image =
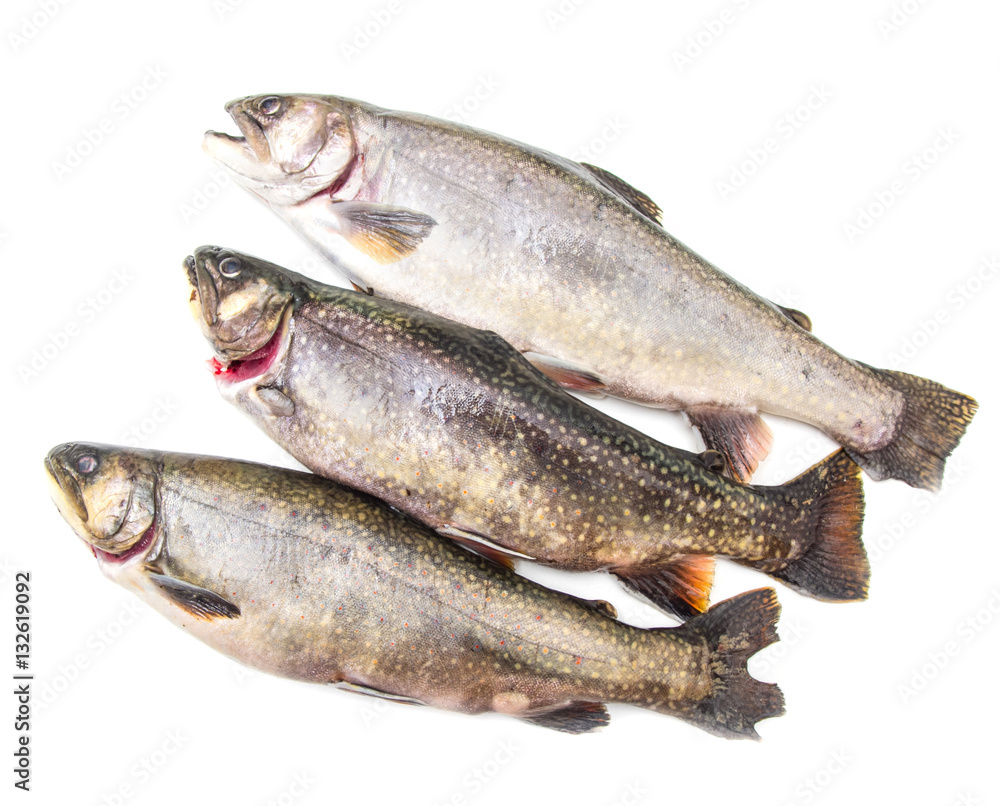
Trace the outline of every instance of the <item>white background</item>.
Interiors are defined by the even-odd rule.
[[[468,803],[553,802],[578,804],[728,802],[748,804],[997,802],[996,744],[1000,574],[994,477],[998,279],[985,262],[998,254],[998,7],[985,1],[906,3],[889,30],[894,7],[888,1],[811,4],[791,2],[584,3],[330,2],[45,3],[18,0],[4,4],[0,47],[3,105],[0,240],[6,331],[0,620],[7,624],[3,675],[12,674],[14,571],[32,572],[33,792],[15,797],[44,804]],[[610,169],[654,197],[670,232],[754,290],[810,314],[816,334],[850,357],[927,376],[977,397],[983,407],[952,460],[948,485],[937,497],[895,482],[867,483],[866,543],[873,558],[872,598],[862,605],[821,604],[781,587],[783,642],[755,658],[755,671],[782,684],[789,713],[759,725],[763,743],[725,742],[663,715],[613,705],[610,727],[593,736],[564,736],[496,715],[477,718],[397,706],[251,673],[194,641],[108,582],[49,502],[40,461],[51,446],[70,439],[123,443],[136,428],[144,446],[294,464],[218,397],[203,361],[210,353],[187,311],[181,260],[200,243],[226,244],[343,285],[272,213],[234,185],[221,186],[199,144],[205,128],[235,131],[222,105],[235,96],[271,92],[329,92],[401,109],[445,115]],[[755,478],[760,484],[784,481],[835,448],[817,431],[769,416],[776,447]],[[602,579],[533,571],[532,576],[575,591],[612,598],[626,619],[644,625],[671,623]],[[678,416],[611,403],[601,407],[673,445],[698,446]],[[721,562],[713,602],[769,580]],[[880,193],[895,197],[887,211],[852,237],[845,230]],[[14,697],[1,698],[4,770],[12,769]],[[762,165],[740,165],[770,138],[777,144]],[[106,118],[111,129],[91,148],[85,137]],[[734,193],[719,188],[736,171],[749,175]]]

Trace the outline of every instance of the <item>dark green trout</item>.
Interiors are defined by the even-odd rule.
[[[86,444],[54,447],[45,461],[54,500],[62,515],[93,552],[104,575],[132,592],[164,616],[211,647],[255,669],[296,680],[326,684],[402,702],[429,705],[465,713],[500,712],[564,732],[583,733],[602,727],[609,719],[604,703],[630,703],[678,717],[720,736],[754,738],[756,721],[783,713],[780,689],[749,677],[745,660],[774,640],[779,607],[773,590],[758,590],[730,599],[680,628],[643,630],[615,621],[607,603],[585,601],[541,587],[468,552],[380,502],[311,474],[223,459]]]
[[[869,568],[860,536],[863,506],[860,469],[841,451],[782,487],[747,487],[722,477],[717,453],[696,454],[668,447],[582,403],[546,377],[500,337],[398,303],[324,285],[252,257],[216,247],[203,247],[185,261],[193,312],[216,354],[218,389],[291,454],[315,472],[374,495],[472,549],[509,566],[518,557],[577,571],[607,569],[659,607],[684,617],[706,609],[717,554],[761,570],[808,594],[827,600],[858,600],[866,596]]]

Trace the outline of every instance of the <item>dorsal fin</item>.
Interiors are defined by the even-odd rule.
[[[661,216],[662,212],[658,205],[646,194],[638,190],[614,174],[598,167],[585,163],[579,163],[595,177],[600,184],[624,200],[638,212],[657,224],[662,224]]]

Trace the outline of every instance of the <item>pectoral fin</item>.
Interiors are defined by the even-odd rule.
[[[375,688],[356,684],[345,681],[338,681],[331,684],[338,689],[367,696],[370,696],[395,702],[404,704],[419,705],[427,705],[421,700],[401,695],[392,694]]]
[[[596,373],[578,364],[553,357],[529,351],[522,354],[535,367],[553,381],[565,388],[575,391],[603,395],[602,391],[606,385],[603,379]]]
[[[635,188],[614,174],[598,167],[585,163],[579,163],[602,185],[625,201],[637,211],[655,223],[662,224],[661,211],[658,206],[649,196]]]
[[[214,592],[177,578],[169,576],[147,567],[148,576],[168,599],[183,610],[199,620],[208,621],[218,618],[235,619],[241,615],[240,608]]]
[[[685,410],[686,415],[693,426],[698,429],[709,451],[716,451],[724,455],[728,468],[727,475],[743,483],[749,482],[758,465],[769,453],[774,435],[758,413],[749,410],[730,408],[713,408],[703,407]]]
[[[497,544],[483,536],[460,528],[446,525],[437,529],[440,534],[447,536],[467,549],[489,560],[510,570],[514,570],[514,559],[535,560],[528,555],[513,551]]]
[[[281,391],[274,387],[257,387],[256,391],[258,400],[265,413],[275,417],[285,417],[293,415],[295,411],[295,406],[293,401]]]
[[[412,253],[427,236],[437,223],[433,218],[418,212],[402,208],[363,202],[332,202],[341,225],[340,232],[352,246],[381,264],[393,263]]]

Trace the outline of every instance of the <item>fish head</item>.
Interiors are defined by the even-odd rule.
[[[189,305],[207,340],[212,344],[216,356],[209,362],[220,380],[231,382],[259,375],[275,364],[287,343],[288,329],[296,295],[294,274],[258,258],[216,246],[202,246],[184,260],[184,266],[190,287]]]
[[[235,100],[226,105],[226,110],[233,118],[242,136],[236,136],[210,131],[205,133],[203,149],[232,174],[237,182],[269,203],[280,206],[296,204],[338,184],[355,162],[356,144],[349,109],[334,98],[311,95],[260,95]]]
[[[138,556],[145,557],[152,546],[156,523],[157,485],[160,464],[155,455],[148,452],[97,444],[69,443],[52,448],[44,462],[50,486],[51,497],[64,518],[104,566],[121,564]]]

